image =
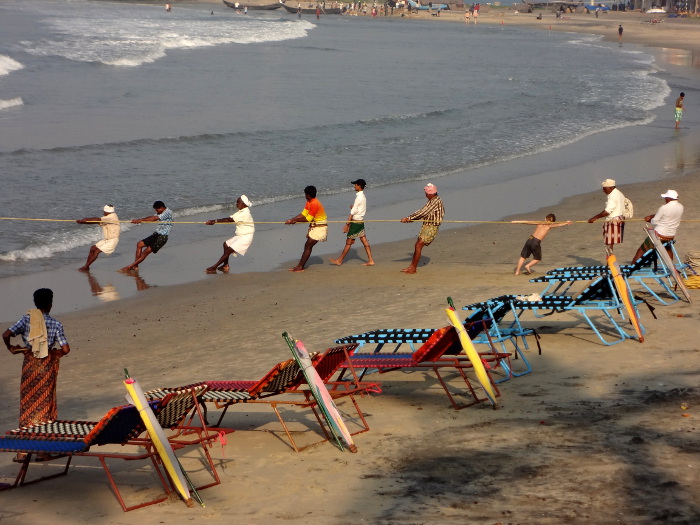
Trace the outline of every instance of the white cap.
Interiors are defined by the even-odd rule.
[[[249,198],[245,195],[241,195],[240,197],[242,202],[248,207],[251,207],[252,205],[252,204]]]
[[[112,205],[105,205],[103,209],[104,212],[109,213],[114,213],[115,209]]]
[[[670,189],[665,192],[667,193],[661,195],[662,198],[667,198],[671,199],[676,200],[678,199],[678,195],[677,191]]]
[[[616,181],[612,179],[607,179],[602,182],[602,187],[615,187],[616,185]]]

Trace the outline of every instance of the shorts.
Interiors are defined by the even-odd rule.
[[[114,252],[119,241],[119,238],[112,239],[105,239],[98,242],[95,245],[100,251],[108,255],[112,254]]]
[[[624,232],[624,227],[625,223],[623,217],[616,217],[609,221],[604,223],[603,228],[604,241],[607,246],[611,246],[615,244],[620,244],[623,242]]]
[[[152,253],[156,253],[167,243],[168,239],[168,235],[164,235],[156,233],[152,233],[149,237],[141,240],[145,245],[150,248]]]
[[[327,229],[328,229],[326,225],[318,225],[314,226],[312,223],[309,228],[307,235],[308,238],[321,242],[325,242],[327,239]]]
[[[526,242],[521,252],[521,257],[527,259],[531,254],[535,260],[542,260],[541,240],[532,236],[530,236]]]
[[[347,239],[354,239],[365,236],[364,222],[360,223],[356,223],[352,222],[354,223],[350,223],[349,228],[347,234]]]
[[[654,245],[651,239],[647,237],[647,239],[641,244],[640,249],[645,253],[649,250],[654,248]],[[661,243],[665,243],[674,239],[674,237],[667,237],[661,236],[659,235],[658,237],[661,242]]]
[[[423,224],[418,236],[423,242],[426,246],[432,243],[437,235],[439,228],[439,226],[432,224]]]
[[[680,122],[682,118],[683,109],[681,108],[676,108],[675,111],[675,120],[676,122]]]

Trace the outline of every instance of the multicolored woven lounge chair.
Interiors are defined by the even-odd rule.
[[[156,453],[152,448],[137,453],[99,452],[90,449],[97,446],[114,444],[125,445],[145,430],[137,409],[130,404],[111,409],[100,421],[57,421],[9,431],[6,436],[0,438],[0,451],[26,454],[14,483],[7,489],[35,483],[67,474],[73,456],[97,457],[105,471],[115,495],[124,511],[128,511],[165,501],[172,492],[156,461]],[[166,493],[152,500],[129,506],[125,503],[107,463],[106,458],[116,458],[126,460],[150,460]],[[27,481],[27,473],[34,457],[50,460],[67,459],[64,469],[60,472]],[[156,413],[163,404],[159,401],[150,404]]]
[[[400,370],[405,372],[418,370],[431,371],[435,374],[448,397],[453,408],[458,409],[464,408],[485,400],[479,397],[471,384],[465,371],[472,368],[471,362],[457,355],[462,349],[456,332],[452,326],[434,330],[428,339],[416,350],[411,354],[388,353],[372,353],[354,354],[341,367],[351,371],[362,370],[361,375],[357,379],[362,380],[366,372],[376,370],[380,373],[386,373],[391,371]],[[456,402],[440,370],[456,371],[465,383],[472,399],[470,403],[461,405]],[[487,369],[497,366],[502,360],[510,358],[508,354],[494,352],[479,354]],[[494,386],[494,390],[499,395],[498,389]]]

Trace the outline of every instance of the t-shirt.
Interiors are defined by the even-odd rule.
[[[606,221],[611,221],[615,218],[623,216],[625,208],[625,197],[621,191],[615,188],[608,194],[605,210],[609,214],[605,218]]]
[[[676,200],[672,200],[660,207],[651,222],[658,235],[665,237],[674,237],[677,229],[680,224],[684,208],[682,204]]]
[[[310,224],[312,222],[319,224],[326,224],[327,216],[324,207],[318,199],[314,198],[307,202],[302,213],[302,214]]]
[[[249,208],[247,207],[237,211],[229,217],[236,222],[236,230],[235,234],[238,236],[247,235],[253,234],[255,231],[255,227],[253,223],[253,218]]]
[[[172,212],[168,207],[162,213],[157,215],[159,223],[156,229],[156,233],[163,235],[167,235],[171,232],[172,226],[172,221],[173,217]]]
[[[363,191],[358,191],[354,203],[351,209],[351,212],[353,220],[359,221],[363,220],[366,212],[366,198]]]
[[[118,239],[120,234],[120,225],[118,217],[115,213],[110,213],[107,215],[102,217],[100,224],[102,231],[104,240]]]

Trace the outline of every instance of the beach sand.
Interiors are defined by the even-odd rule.
[[[97,462],[77,459],[67,477],[0,493],[0,522],[9,524],[158,523],[239,523],[260,524],[455,523],[503,524],[620,523],[700,523],[698,440],[700,352],[697,342],[697,303],[662,306],[650,299],[658,319],[641,309],[647,332],[644,344],[631,340],[612,347],[603,346],[579,316],[562,315],[524,321],[542,335],[542,355],[528,351],[535,372],[500,384],[502,408],[494,412],[486,403],[454,411],[436,379],[429,374],[393,372],[380,376],[383,392],[358,400],[372,430],[356,436],[357,454],[345,453],[326,443],[295,454],[288,445],[272,409],[247,405],[232,407],[223,424],[238,430],[212,449],[223,483],[201,492],[207,507],[188,508],[176,500],[126,514],[121,511]],[[73,350],[63,361],[59,379],[59,417],[66,419],[96,419],[124,401],[123,368],[139,379],[144,389],[218,379],[258,379],[276,363],[291,357],[280,333],[287,331],[317,352],[333,345],[334,338],[378,328],[445,326],[445,297],[452,296],[458,306],[506,293],[529,294],[542,287],[511,273],[531,226],[484,225],[443,230],[428,249],[416,276],[401,274],[413,251],[412,239],[373,245],[377,266],[362,267],[363,249],[339,268],[313,257],[311,269],[298,275],[283,271],[224,275],[194,283],[155,288],[133,297],[61,316]],[[697,173],[677,177],[648,173],[653,182],[619,186],[634,202],[637,221],[628,222],[625,242],[615,250],[621,262],[629,261],[644,237],[639,218],[656,211],[667,188],[676,189],[687,209],[677,237],[679,253],[698,250]],[[559,266],[597,264],[604,261],[601,224],[578,223],[552,232],[543,243],[544,259],[536,273]],[[598,189],[513,218],[539,219],[551,211],[561,220],[583,221],[604,208],[605,196]],[[16,427],[21,359],[4,352],[1,371],[2,429]],[[118,479],[127,498],[142,499],[158,485],[147,469],[115,463]],[[292,409],[284,412],[302,444],[318,439],[319,429],[310,412]],[[10,454],[0,455],[0,479],[7,481],[17,473]],[[196,479],[206,479],[193,451],[182,462]],[[596,162],[581,165],[581,173],[596,173]],[[26,305],[18,299],[17,318]],[[351,414],[345,401],[340,411]]]

